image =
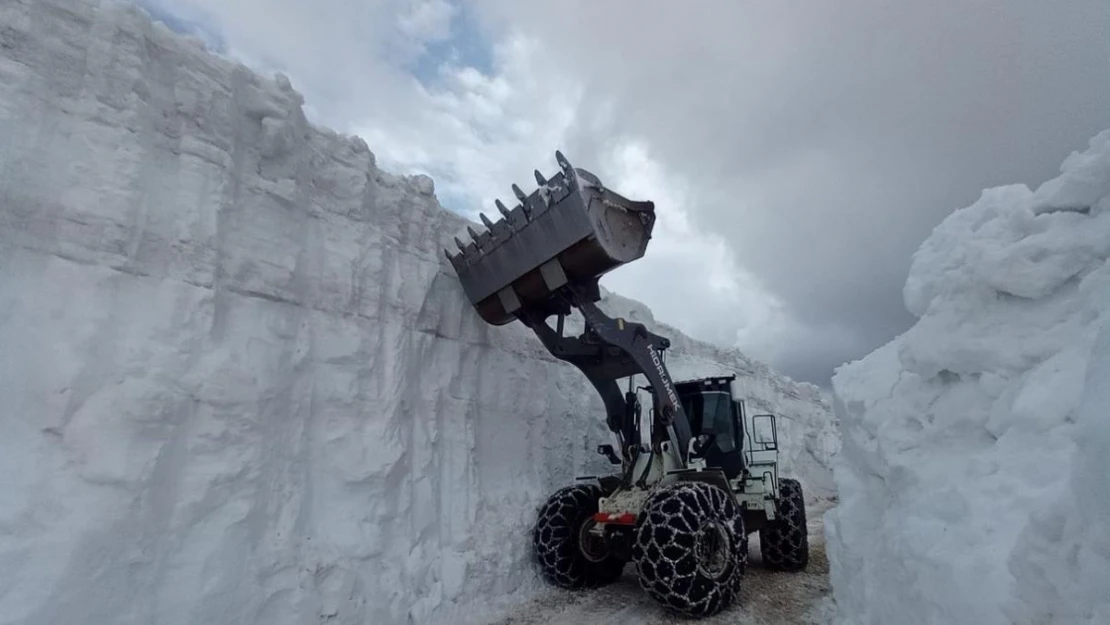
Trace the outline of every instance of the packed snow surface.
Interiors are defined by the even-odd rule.
[[[1110,624],[1110,291],[1110,134],[1107,130],[1063,163],[1061,175],[1034,190],[1013,185],[986,191],[976,203],[947,217],[917,251],[904,291],[906,305],[920,320],[908,332],[861,360],[840,368],[833,382],[843,432],[843,447],[835,475],[842,502],[828,517],[831,576],[842,625],[937,624]]]
[[[759,532],[751,535],[748,564],[737,601],[725,610],[710,617],[693,619],[662,610],[653,601],[647,600],[637,581],[634,566],[628,565],[616,583],[587,592],[576,592],[547,588],[528,601],[517,606],[503,618],[488,625],[825,625],[830,625],[836,609],[830,594],[822,515],[834,502],[823,501],[807,509],[810,562],[803,571],[772,571],[763,565],[759,545]]]
[[[540,501],[577,475],[608,466],[592,449],[609,440],[600,401],[577,369],[552,359],[521,325],[490,328],[472,311],[441,251],[466,222],[439,207],[431,179],[382,173],[365,143],[308,124],[301,97],[282,76],[266,80],[153,23],[136,8],[87,0],[9,0],[0,9],[0,406],[0,624],[222,624],[478,622],[501,602],[524,600],[540,587],[530,560],[528,532]],[[813,497],[831,495],[830,458],[838,447],[829,408],[815,387],[795,384],[738,353],[694,341],[661,324],[652,327],[675,341],[668,361],[677,376],[735,371],[751,393],[752,409],[779,413],[786,471],[800,473]],[[610,294],[601,304],[612,313],[650,321],[646,307]]]

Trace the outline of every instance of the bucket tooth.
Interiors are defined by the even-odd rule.
[[[458,237],[454,237],[454,241],[457,247],[459,248],[460,252],[465,252],[466,250],[466,246]]]
[[[477,244],[479,239],[479,234],[469,225],[467,225],[467,229],[468,233],[473,241]]]
[[[493,223],[486,217],[484,213],[479,213],[480,218],[485,227],[491,231],[493,230]]]
[[[466,271],[467,267],[467,261],[465,255],[461,254],[455,255],[453,256],[447,249],[443,249],[448,260],[457,273],[459,272]]]
[[[494,200],[498,210],[506,221],[510,221],[510,215],[509,211],[505,205],[498,199],[499,200]]]
[[[538,185],[542,187],[547,185],[547,181],[538,169],[534,171],[534,175]]]
[[[521,190],[519,186],[514,183],[512,187],[513,192],[519,201],[526,220],[531,222],[533,215],[533,211],[531,206],[529,206],[528,196]]]
[[[556,159],[563,172],[566,183],[568,189],[572,189],[577,188],[578,184],[576,172],[569,162],[560,151],[556,151]]]
[[[556,160],[560,168],[565,172],[572,168],[569,162],[562,153],[557,149],[555,153]]]

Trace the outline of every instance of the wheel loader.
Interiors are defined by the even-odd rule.
[[[528,194],[512,184],[517,201],[512,209],[496,200],[500,218],[494,221],[481,213],[482,231],[468,226],[469,242],[454,238],[458,251],[444,250],[466,295],[482,319],[495,327],[519,321],[532,330],[553,356],[578,368],[600,394],[614,442],[596,448],[614,467],[612,474],[582,477],[553,493],[539,511],[532,538],[538,568],[545,580],[568,589],[596,588],[615,581],[631,561],[643,591],[672,612],[700,618],[720,612],[735,602],[747,564],[749,535],[758,531],[762,562],[771,569],[795,571],[808,566],[806,515],[800,481],[779,475],[776,419],[772,414],[748,415],[735,375],[673,381],[664,360],[671,341],[630,320],[610,317],[599,308],[601,276],[644,255],[656,221],[654,202],[629,200],[603,185],[596,175],[571,165],[560,151],[555,154],[559,170],[550,179],[535,171],[537,188]],[[583,331],[575,337],[565,333],[565,320],[575,309],[581,314]],[[649,393],[651,403],[645,420],[639,390]],[[640,375],[647,385],[634,384]]]

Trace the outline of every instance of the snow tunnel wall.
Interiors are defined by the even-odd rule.
[[[537,507],[549,492],[604,464],[593,447],[609,440],[598,398],[576,369],[553,360],[522,327],[491,328],[472,311],[441,251],[465,222],[438,206],[431,179],[384,174],[365,143],[308,124],[299,94],[282,78],[264,79],[152,23],[139,10],[107,1],[17,0],[0,5],[0,560],[0,624],[97,623],[226,624],[462,622],[537,588],[527,537]],[[737,353],[697,343],[667,328],[676,345],[669,362],[735,370],[748,380],[756,403],[779,412],[789,425],[785,464],[805,472],[817,495],[826,487],[835,440],[829,409],[815,387],[794,384]],[[611,295],[602,304],[612,312],[650,315],[635,303]]]
[[[904,291],[906,305],[920,320],[908,332],[861,360],[841,367],[834,378],[835,405],[843,428],[843,447],[835,470],[841,504],[826,517],[833,587],[842,625],[914,625],[1093,624],[1110,622],[1110,405],[1107,396],[1110,362],[1107,334],[1110,291],[1110,133],[1105,131],[1064,162],[1061,175],[1033,191],[1021,185],[987,190],[974,205],[952,213],[917,251]]]

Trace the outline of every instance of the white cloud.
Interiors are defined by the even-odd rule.
[[[910,318],[901,303],[901,286],[913,249],[943,215],[974,200],[983,186],[1024,181],[1034,185],[1054,174],[1061,158],[1110,123],[1110,92],[1105,91],[1104,1],[1076,0],[1066,12],[1037,0],[993,0],[955,10],[931,3],[894,5],[878,0],[847,0],[834,6],[781,3],[630,3],[569,0],[556,6],[512,0],[245,0],[149,0],[178,15],[215,25],[232,52],[264,71],[286,71],[321,123],[364,136],[383,168],[432,174],[443,203],[473,218],[480,209],[493,213],[493,198],[511,199],[510,183],[529,187],[533,167],[552,172],[555,148],[625,193],[638,192],[659,204],[660,224],[646,258],[607,277],[608,286],[648,303],[662,320],[702,337],[739,346],[796,376],[824,383],[836,364],[861,356],[905,327]],[[449,49],[461,21],[479,24],[494,36],[490,68],[465,67]],[[429,49],[443,55],[436,79],[422,83],[410,71]]]
[[[693,184],[668,171],[653,157],[643,140],[619,141],[603,161],[604,181],[628,197],[651,200],[656,203],[657,225],[655,235],[644,259],[616,270],[602,279],[607,288],[651,304],[657,317],[697,337],[725,345],[736,345],[753,358],[771,362],[832,343],[834,352],[849,347],[853,339],[850,328],[831,326],[811,327],[798,320],[780,298],[760,283],[758,277],[738,264],[726,231],[701,231],[692,222],[689,210],[703,200]]]
[[[477,220],[477,211],[494,212],[494,198],[512,203],[511,184],[515,182],[524,188],[533,181],[532,169],[554,170],[554,150],[564,144],[578,115],[583,87],[571,76],[561,75],[560,68],[538,53],[534,42],[522,37],[511,37],[493,47],[493,71],[489,76],[472,67],[444,65],[441,78],[432,88],[417,84],[412,92],[414,116],[407,123],[391,125],[372,118],[354,124],[353,129],[367,140],[384,167],[405,171],[423,171],[435,177],[438,195],[464,202],[451,207]]]
[[[586,99],[586,87],[541,51],[534,40],[517,35],[496,46],[492,76],[469,67],[444,67],[444,79],[436,88],[419,90],[421,117],[417,124],[389,127],[369,123],[356,129],[377,152],[383,166],[404,171],[424,171],[436,177],[438,195],[463,202],[461,212],[477,221],[477,209],[495,218],[494,198],[513,204],[510,186],[514,181],[525,189],[531,188],[533,168],[548,176],[555,171],[554,150],[560,148],[576,165],[592,170],[622,194],[654,200],[657,206],[658,223],[646,258],[606,275],[606,287],[651,304],[658,318],[696,336],[724,344],[739,343],[756,358],[773,356],[776,339],[787,333],[790,321],[784,307],[752,274],[737,266],[726,239],[718,234],[701,231],[691,223],[688,209],[697,202],[689,187],[651,156],[643,139],[610,137],[606,124],[613,111]],[[583,149],[582,158],[566,144],[579,140],[583,126],[592,124],[604,137],[597,149]]]
[[[682,328],[723,343],[732,341],[730,329],[750,326],[753,322],[771,319],[777,302],[750,273],[737,266],[726,241],[720,234],[699,231],[690,223],[689,208],[697,203],[697,194],[686,181],[667,173],[642,140],[623,140],[615,144],[603,160],[600,174],[607,185],[634,199],[649,199],[655,203],[657,219],[655,232],[644,259],[615,270],[606,279],[611,289],[644,301],[655,301],[654,311],[658,317]]]
[[[397,22],[400,32],[412,39],[423,42],[434,42],[446,40],[450,35],[452,19],[457,12],[457,8],[444,0],[413,0],[407,12],[401,15]]]
[[[449,39],[452,31],[452,22],[459,10],[457,6],[445,0],[401,0],[396,6],[390,6],[391,11],[397,12],[395,36],[386,37],[391,43],[392,61],[400,65],[411,65],[422,55],[428,53],[429,46]]]

